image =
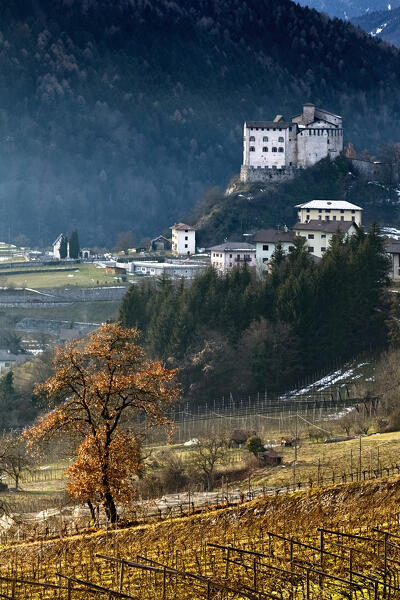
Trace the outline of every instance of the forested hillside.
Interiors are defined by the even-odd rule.
[[[278,112],[288,117],[299,113],[302,101],[312,101],[344,116],[346,136],[359,146],[373,148],[386,139],[398,140],[400,133],[400,57],[398,51],[384,46],[345,23],[324,16],[285,0],[211,0],[170,2],[166,0],[17,0],[0,5],[0,240],[12,239],[24,233],[32,243],[48,244],[61,231],[79,228],[82,245],[112,245],[119,231],[134,230],[139,236],[152,234],[187,215],[209,185],[224,185],[240,169],[243,121],[247,118],[271,118]]]
[[[372,35],[395,45],[400,46],[400,7],[389,10],[384,10],[368,13],[359,17],[352,19],[353,24],[357,25]]]
[[[305,248],[303,238],[298,238],[287,258],[278,250],[273,257],[272,274],[260,279],[246,269],[235,269],[221,278],[212,267],[187,287],[181,282],[177,284],[167,278],[132,286],[121,304],[120,319],[123,326],[139,328],[143,333],[143,342],[151,356],[167,361],[168,365],[179,367],[179,375],[186,397],[200,401],[224,395],[233,390],[247,392],[268,390],[273,393],[283,391],[317,369],[329,367],[335,360],[345,360],[364,350],[378,349],[386,344],[388,334],[387,327],[397,329],[397,319],[386,323],[388,312],[384,291],[387,285],[388,260],[384,252],[383,240],[375,226],[367,234],[362,232],[345,241],[340,234],[334,236],[332,246],[317,265]]]
[[[374,222],[400,227],[400,218],[397,188],[388,181],[370,180],[360,175],[355,167],[343,156],[333,161],[326,159],[301,173],[296,179],[279,184],[262,182],[249,184],[240,183],[237,179],[230,183],[228,195],[217,189],[210,189],[192,213],[191,220],[197,227],[197,244],[206,247],[222,242],[226,238],[232,241],[244,240],[243,233],[249,233],[270,226],[276,227],[293,226],[297,219],[296,204],[319,198],[334,200],[345,199],[363,208],[363,224],[368,225]]]
[[[308,6],[317,10],[325,12],[332,16],[340,17],[341,19],[359,16],[370,12],[383,10],[388,8],[388,6],[395,7],[399,7],[399,0],[317,0],[299,0],[299,3],[304,6]]]

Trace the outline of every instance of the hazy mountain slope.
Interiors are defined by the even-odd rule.
[[[384,40],[397,46],[400,46],[400,8],[396,8],[396,9],[374,12],[352,19],[352,22],[374,36]]]
[[[331,16],[335,16],[342,19],[356,17],[370,12],[386,10],[390,6],[391,8],[398,7],[400,4],[399,0],[299,0],[299,3],[303,6],[308,6],[317,10],[328,13]]]
[[[23,233],[36,243],[49,243],[60,230],[79,229],[83,244],[112,244],[118,232],[133,228],[139,235],[154,234],[189,212],[209,184],[224,185],[241,166],[242,124],[245,118],[272,118],[278,111],[289,117],[299,112],[301,102],[310,100],[345,116],[346,137],[361,147],[376,146],[386,138],[400,138],[400,52],[365,36],[350,25],[318,14],[286,0],[182,0],[173,3],[167,0],[18,0],[0,5],[0,241]]]

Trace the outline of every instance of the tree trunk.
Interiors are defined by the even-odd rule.
[[[87,501],[87,502],[91,515],[92,519],[94,524],[96,524],[96,515],[94,507],[89,498]]]
[[[106,491],[104,495],[103,504],[106,514],[107,518],[108,521],[112,523],[116,523],[118,519],[117,511],[116,508],[113,497],[110,491]]]

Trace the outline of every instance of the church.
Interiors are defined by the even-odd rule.
[[[241,169],[240,178],[242,182],[255,181],[266,181],[270,179],[284,179],[292,177],[296,174],[297,169],[308,168],[327,156],[335,159],[343,150],[343,138],[342,117],[318,108],[314,104],[308,103],[303,105],[303,112],[290,121],[286,121],[282,115],[278,115],[271,121],[246,121],[244,125],[243,154],[243,163]]]

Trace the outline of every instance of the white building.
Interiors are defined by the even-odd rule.
[[[400,280],[400,241],[396,239],[388,238],[386,242],[386,251],[389,256],[391,260],[391,267],[389,275],[393,280]]]
[[[244,125],[243,154],[243,162],[240,176],[241,182],[266,180],[284,176],[293,176],[297,168],[308,168],[327,156],[335,159],[343,150],[343,130],[341,117],[308,103],[303,106],[303,111],[301,115],[293,117],[291,121],[285,121],[281,115],[277,115],[272,121],[246,121]]]
[[[254,240],[256,244],[256,255],[257,267],[268,271],[268,265],[274,252],[278,248],[282,249],[282,251],[286,253],[293,248],[293,241],[295,237],[295,233],[286,228],[283,230],[268,229],[258,231],[255,235]]]
[[[338,232],[342,232],[345,236],[349,236],[355,234],[358,228],[357,224],[352,221],[337,221],[309,220],[311,221],[295,223],[297,224],[292,228],[296,234],[305,238],[308,251],[317,257],[321,258],[328,248],[333,235]]]
[[[298,218],[301,223],[305,223],[309,221],[319,220],[328,221],[335,221],[354,222],[360,227],[362,223],[362,208],[346,201],[312,200],[312,201],[302,204],[297,205],[298,213]]]
[[[195,254],[196,250],[195,232],[195,228],[183,223],[178,223],[169,228],[172,230],[172,250],[173,254],[178,255],[186,255]]]
[[[226,242],[226,243],[209,248],[211,255],[211,265],[222,274],[227,272],[236,266],[242,266],[245,264],[251,267],[256,267],[256,247],[251,244],[243,242]]]
[[[191,279],[206,269],[208,265],[199,261],[194,262],[187,260],[179,262],[167,262],[145,261],[133,261],[129,263],[124,263],[124,266],[130,274],[156,277],[165,274],[173,278],[180,278]]]
[[[59,234],[52,246],[53,246],[53,257],[58,260],[60,260],[60,249],[63,236],[63,234]],[[67,241],[67,258],[69,254],[69,245]]]

